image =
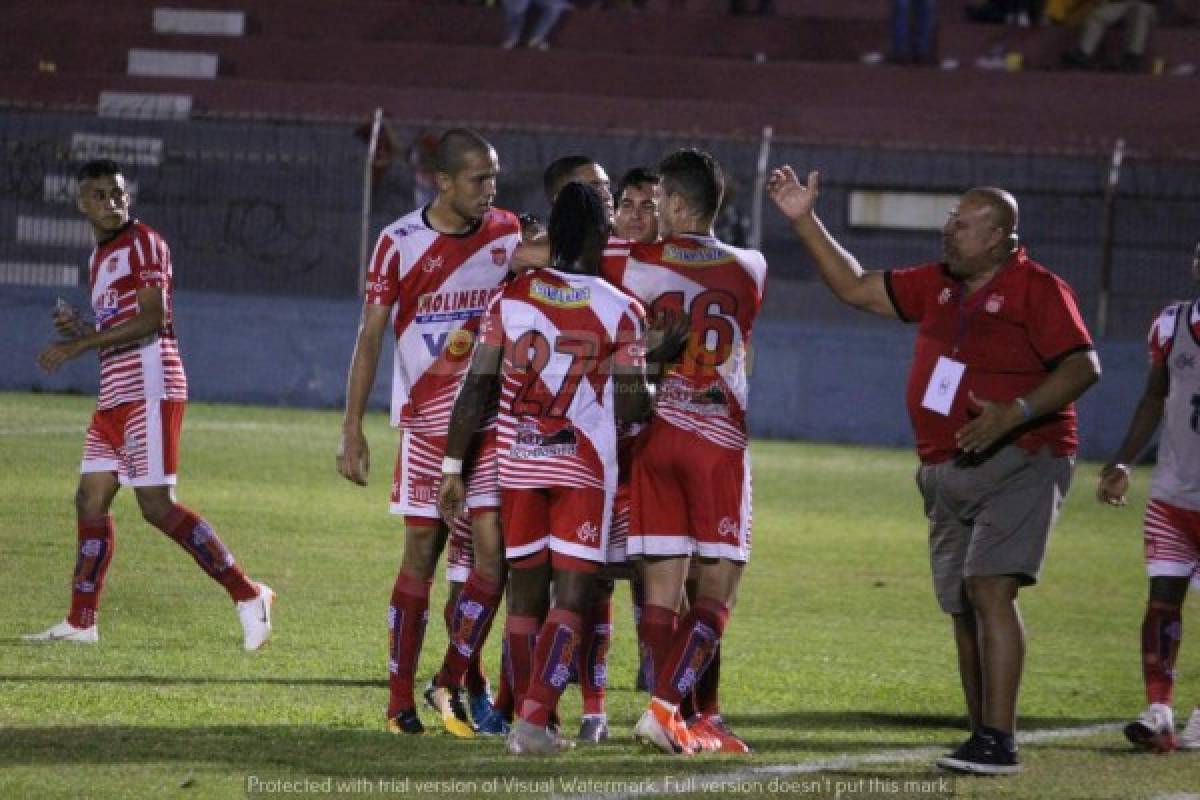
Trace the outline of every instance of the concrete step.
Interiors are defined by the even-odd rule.
[[[210,36],[226,36],[237,37],[244,36],[246,31],[246,15],[244,11],[220,11],[168,8],[155,8],[153,12],[153,28],[155,33]]]
[[[190,118],[193,101],[192,95],[105,90],[100,93],[97,105],[98,116],[130,119],[186,120]]]
[[[127,74],[137,76],[180,78],[211,80],[217,78],[219,59],[217,53],[201,52],[189,52],[136,48],[132,48],[128,51]]]

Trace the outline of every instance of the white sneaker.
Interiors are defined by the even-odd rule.
[[[1175,749],[1174,722],[1172,709],[1165,704],[1155,703],[1148,706],[1136,720],[1126,725],[1124,729],[1125,736],[1132,744],[1148,748],[1161,753],[1165,753]],[[1196,728],[1200,733],[1200,722]]]
[[[259,595],[249,601],[241,601],[236,604],[239,618],[244,631],[244,649],[249,652],[256,651],[266,644],[271,634],[271,610],[275,597],[275,592],[267,585],[259,583]]]
[[[1194,709],[1184,730],[1177,742],[1177,747],[1182,750],[1200,750],[1200,705]]]
[[[23,635],[23,640],[31,642],[47,642],[60,641],[87,644],[96,644],[99,639],[97,625],[86,628],[77,628],[65,620],[39,633]]]

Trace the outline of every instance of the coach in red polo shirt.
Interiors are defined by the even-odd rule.
[[[819,184],[814,171],[803,185],[786,165],[772,174],[767,190],[816,262],[822,278],[839,299],[859,309],[919,325],[907,391],[907,404],[922,463],[917,477],[930,523],[929,544],[935,591],[941,608],[953,617],[960,673],[973,735],[961,747],[938,760],[940,767],[983,774],[1011,774],[1020,771],[1015,742],[1016,705],[1024,654],[1024,633],[1016,601],[1019,588],[1037,582],[1049,534],[1070,482],[1077,442],[1074,401],[1100,377],[1100,366],[1070,288],[1054,274],[1028,258],[1017,237],[1017,203],[1006,190],[979,187],[964,193],[943,228],[943,261],[909,269],[866,271],[831,237],[813,211]]]

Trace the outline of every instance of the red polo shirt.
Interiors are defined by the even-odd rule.
[[[917,441],[918,454],[923,463],[939,463],[957,454],[955,434],[978,411],[968,399],[971,391],[980,399],[1007,403],[1034,390],[1065,357],[1094,347],[1069,285],[1027,256],[1022,247],[986,285],[964,298],[962,281],[952,276],[945,264],[937,263],[885,272],[885,285],[900,319],[919,324],[906,395],[907,407]],[[1077,445],[1076,416],[1073,403],[1058,412],[1035,420],[1021,429],[1016,444],[1032,452],[1048,446],[1055,455],[1074,455]],[[966,368],[948,416],[922,407],[922,401],[938,360],[942,356],[964,363]]]

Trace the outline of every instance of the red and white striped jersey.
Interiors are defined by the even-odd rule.
[[[481,315],[508,273],[511,257],[520,239],[520,225],[515,214],[492,208],[473,229],[461,235],[441,234],[429,225],[424,208],[400,218],[380,233],[367,275],[366,304],[391,306],[395,342],[391,413],[391,424],[421,433],[445,435],[461,377],[468,366]]]
[[[686,311],[692,317],[689,344],[679,364],[670,370],[659,392],[656,414],[664,421],[722,447],[744,450],[748,441],[745,418],[748,405],[747,363],[754,322],[761,306],[767,271],[766,261],[759,251],[733,247],[711,236],[687,234],[648,244],[635,244],[612,238],[605,252],[603,276],[639,299],[652,314],[661,310]]]
[[[617,447],[613,376],[615,369],[641,369],[644,364],[643,341],[644,312],[639,302],[597,276],[578,275],[551,269],[539,269],[519,274],[491,304],[480,329],[481,342],[504,349],[498,429],[500,487],[507,488],[590,487],[615,490],[617,478]]]
[[[97,408],[105,409],[129,402],[168,400],[184,401],[187,397],[187,383],[173,327],[173,276],[169,249],[161,235],[135,219],[113,239],[93,249],[89,266],[89,283],[96,331],[104,331],[133,318],[138,312],[137,292],[148,287],[162,290],[164,314],[161,327],[157,332],[141,340],[99,351],[100,387]]]

